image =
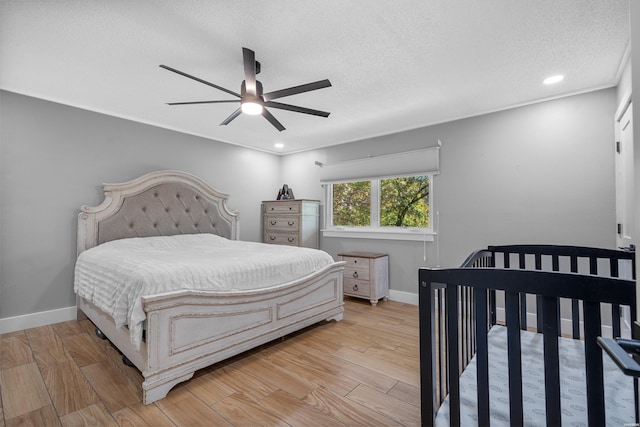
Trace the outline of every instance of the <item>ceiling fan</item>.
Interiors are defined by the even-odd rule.
[[[323,117],[327,117],[331,113],[272,101],[276,99],[324,88],[331,86],[331,82],[327,79],[266,93],[263,93],[262,83],[255,78],[260,71],[260,63],[255,60],[255,52],[247,48],[242,48],[245,78],[242,82],[240,94],[181,71],[165,65],[159,67],[215,88],[239,98],[234,100],[221,100],[178,102],[166,103],[170,105],[183,105],[240,102],[240,106],[220,124],[227,125],[242,113],[253,115],[262,114],[279,132],[286,129],[265,107],[280,109]]]

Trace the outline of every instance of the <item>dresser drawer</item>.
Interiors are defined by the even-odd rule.
[[[370,278],[368,265],[366,269],[355,268],[351,268],[346,266],[343,272],[343,278],[346,279],[350,278],[354,279],[367,280]]]
[[[293,202],[280,202],[276,203],[265,203],[264,208],[265,206],[265,214],[274,213],[287,213],[296,214],[300,213],[300,204]]]
[[[267,233],[266,236],[265,242],[268,243],[285,245],[289,245],[298,246],[298,235],[291,235]]]
[[[267,216],[265,224],[267,230],[282,230],[291,231],[289,230],[297,231],[299,224],[299,218],[295,217],[288,217]]]
[[[368,281],[352,279],[353,278],[345,278],[343,282],[343,291],[345,294],[366,297],[368,298],[370,295],[370,285]]]

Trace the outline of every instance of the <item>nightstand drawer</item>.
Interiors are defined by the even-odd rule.
[[[369,268],[363,269],[349,268],[347,263],[347,265],[343,271],[343,275],[344,279],[350,279],[348,278],[364,280],[369,280],[370,276],[369,275]]]
[[[299,219],[295,217],[286,217],[266,216],[266,226],[267,230],[297,230],[299,223]]]
[[[361,257],[356,257],[346,256],[342,259],[347,262],[346,263],[345,268],[369,269],[370,264],[369,263],[369,259]]]
[[[298,246],[298,236],[296,235],[275,234],[271,233],[267,233],[265,241],[267,243]]]
[[[366,297],[368,298],[370,294],[369,282],[367,281],[353,279],[349,278],[345,278],[343,282],[343,291],[345,294]]]

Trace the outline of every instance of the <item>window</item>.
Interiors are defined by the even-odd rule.
[[[429,148],[331,163],[315,162],[320,168],[320,182],[326,189],[325,206],[325,227],[323,231],[323,237],[342,237],[434,241],[435,227],[433,220],[433,176],[439,173],[439,154],[441,144],[438,140],[438,145]]]
[[[395,238],[417,240],[424,240],[426,234],[432,234],[431,199],[432,175],[397,177],[327,184],[327,228],[324,235],[329,237],[336,236],[382,238]]]

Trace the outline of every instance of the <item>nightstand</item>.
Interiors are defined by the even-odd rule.
[[[338,253],[339,261],[347,261],[343,273],[343,291],[344,295],[368,299],[372,306],[376,306],[379,299],[388,300],[389,290],[388,255],[383,253],[360,252]]]

